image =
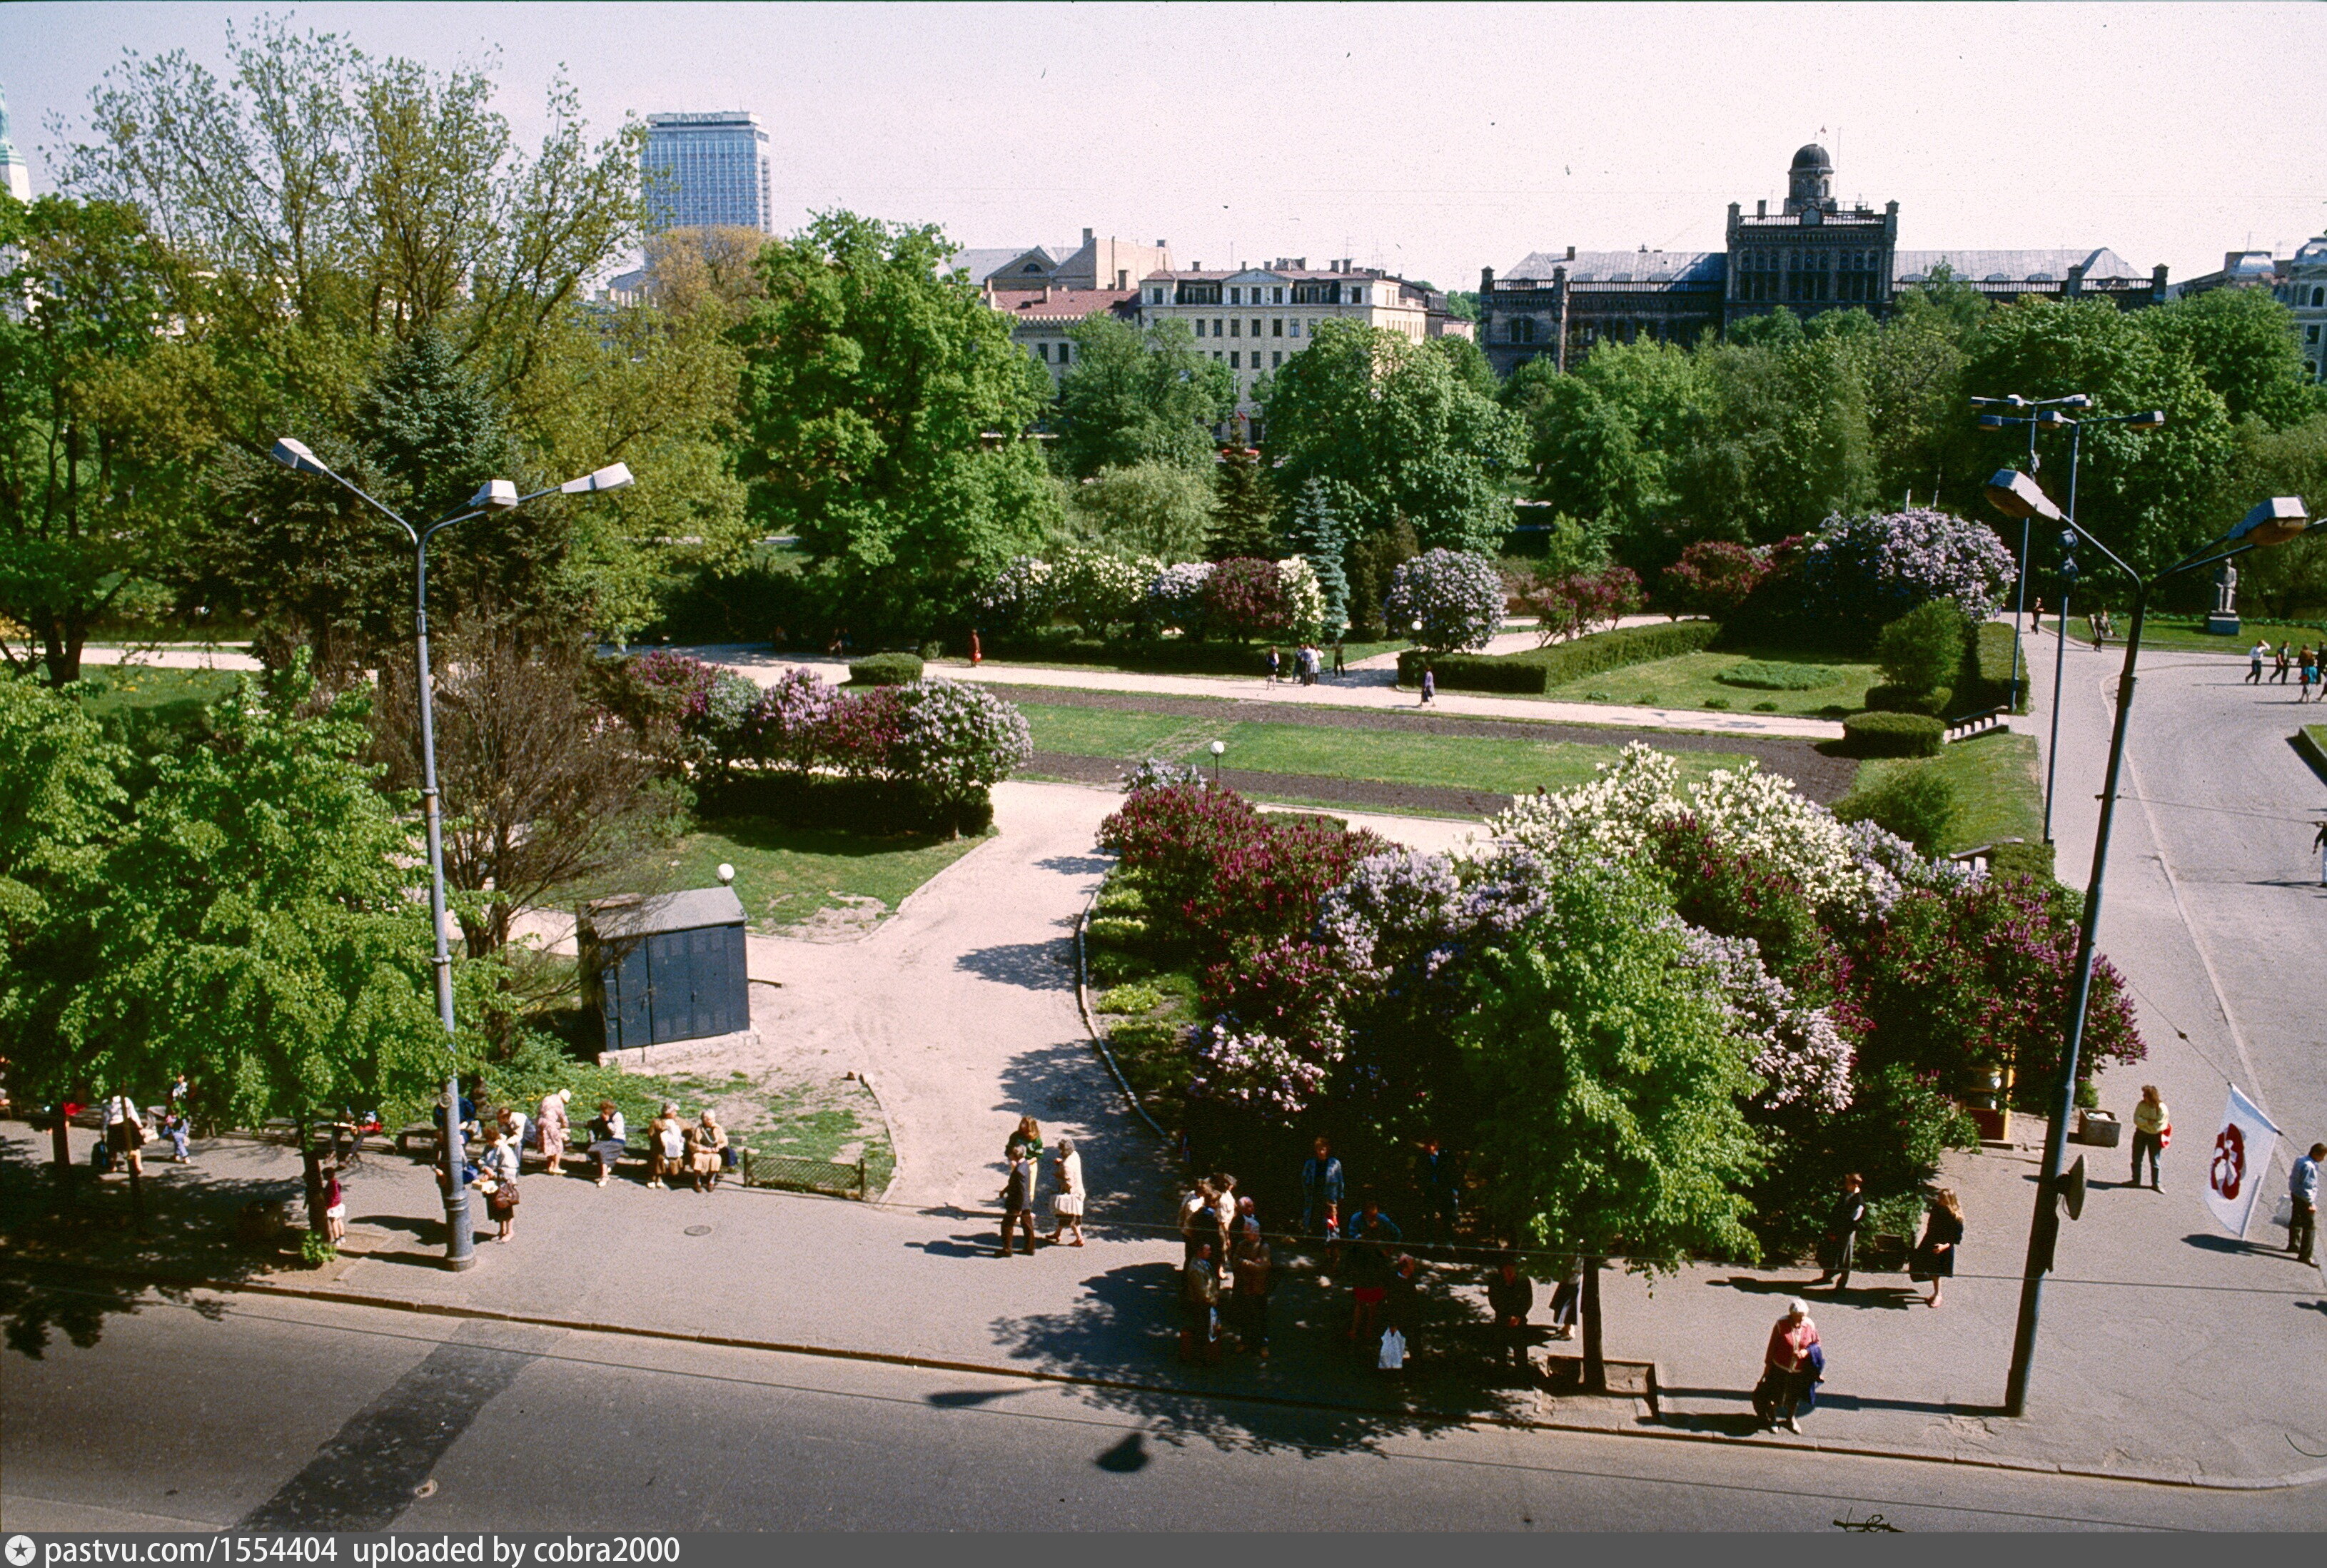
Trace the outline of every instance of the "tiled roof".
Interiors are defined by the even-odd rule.
[[[1016,291],[996,287],[993,296],[993,308],[1021,320],[1051,320],[1079,321],[1135,300],[1136,290],[1070,290],[1052,287],[1045,299],[1043,290]]]
[[[1724,252],[1632,251],[1579,251],[1572,257],[1551,252],[1534,252],[1501,276],[1519,280],[1551,280],[1554,267],[1564,267],[1571,282],[1630,282],[1714,283],[1724,280],[1726,257]]]
[[[2146,281],[2150,275],[2136,268],[2106,247],[2096,249],[1901,250],[1894,252],[1892,277],[1899,282],[1922,282],[1935,266],[1945,261],[1959,281],[2065,282],[2071,268],[2084,263],[2087,281]]]
[[[995,271],[1027,253],[1027,247],[996,248],[966,248],[955,252],[949,261],[948,268],[967,270],[971,283],[981,283]]]

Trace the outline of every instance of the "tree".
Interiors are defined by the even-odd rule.
[[[1664,600],[1675,611],[1723,620],[1734,612],[1747,599],[1769,570],[1765,553],[1724,541],[1703,541],[1686,547],[1678,563],[1663,573]]]
[[[1500,384],[1481,349],[1472,339],[1450,334],[1425,341],[1427,347],[1445,359],[1458,382],[1490,399],[1497,397]]]
[[[1312,478],[1333,482],[1353,532],[1370,535],[1406,519],[1425,546],[1494,552],[1510,527],[1510,510],[1501,479],[1522,457],[1520,423],[1489,397],[1459,378],[1446,357],[1397,333],[1352,322],[1326,322],[1309,346],[1273,377],[1266,401],[1266,452],[1282,493],[1297,495]]]
[[[1836,332],[1808,338],[1766,327],[1700,351],[1709,387],[1706,413],[1672,464],[1677,509],[1713,536],[1759,545],[1811,530],[1823,517],[1871,503],[1874,476],[1860,345]],[[1740,325],[1793,321],[1790,312],[1780,311]]]
[[[0,638],[0,652],[14,668],[37,660],[58,685],[77,679],[84,640],[101,617],[151,606],[159,594],[153,577],[169,565],[182,488],[174,437],[186,433],[164,407],[166,371],[187,357],[169,348],[162,333],[182,281],[179,266],[133,207],[49,196],[27,206],[0,193],[0,257],[16,257],[0,284],[0,616],[24,628],[24,653]]]
[[[1542,905],[1508,944],[1481,955],[1472,985],[1474,1006],[1455,1026],[1480,1111],[1474,1136],[1487,1208],[1497,1228],[1529,1249],[1584,1258],[1584,1346],[1587,1383],[1605,1386],[1597,1278],[1603,1260],[1621,1256],[1633,1272],[1674,1271],[1691,1254],[1748,1259],[1757,1253],[1741,1190],[1760,1169],[1761,1156],[1739,1104],[1756,1084],[1713,981],[1684,962],[1684,940],[1660,888],[1649,878],[1615,865],[1575,863],[1551,873]]]
[[[1306,561],[1315,574],[1324,605],[1322,636],[1338,637],[1350,621],[1348,581],[1342,564],[1347,540],[1323,481],[1313,479],[1303,490],[1294,508],[1287,541],[1293,554]]]
[[[428,914],[409,803],[381,793],[366,762],[365,696],[350,692],[315,713],[315,685],[300,665],[268,693],[252,677],[216,706],[217,733],[206,742],[155,761],[154,783],[103,861],[104,900],[93,917],[96,960],[107,983],[82,988],[64,1010],[60,1027],[92,1086],[146,1093],[182,1069],[201,1084],[203,1111],[221,1125],[247,1126],[349,1103],[417,1107],[443,1067],[446,1042],[430,999]]]
[[[1092,539],[1109,549],[1175,562],[1202,557],[1213,526],[1216,498],[1211,476],[1201,471],[1151,461],[1125,467],[1105,468],[1069,492],[1072,521]]]
[[[529,643],[511,625],[474,619],[449,621],[433,641],[437,760],[444,805],[444,869],[448,888],[467,895],[454,904],[466,953],[472,959],[510,959],[494,973],[497,985],[486,1027],[499,1047],[508,1046],[516,1013],[566,988],[570,975],[535,974],[510,951],[513,922],[527,909],[571,904],[582,897],[656,889],[611,885],[621,874],[632,884],[672,814],[673,801],[656,786],[656,760],[591,699],[584,686],[595,657],[595,642],[570,636]],[[409,658],[394,658],[382,665],[378,703],[370,716],[374,754],[385,766],[385,785],[396,790],[415,790],[422,779],[417,704]]]
[[[1226,367],[1195,350],[1184,324],[1164,322],[1145,332],[1108,316],[1093,316],[1070,330],[1076,359],[1059,384],[1054,456],[1062,471],[1079,480],[1105,469],[1153,463],[1203,471],[1216,453],[1210,428],[1230,417],[1236,403],[1235,376]]]
[[[1548,362],[1539,358],[1520,368],[1511,379],[1513,406],[1527,420],[1532,494],[1566,514],[1589,520],[1624,523],[1644,511],[1649,463],[1644,461],[1631,421],[1583,378],[1535,369]]]
[[[800,235],[770,243],[758,262],[768,296],[733,332],[744,356],[738,471],[749,486],[750,517],[766,532],[797,534],[842,611],[862,623],[913,631],[956,616],[1011,555],[1033,548],[1058,522],[1054,495],[1036,445],[1022,438],[1051,397],[1047,375],[1010,342],[1008,326],[966,282],[940,272],[950,247],[936,229],[896,226],[837,211],[819,217]]]
[[[1249,448],[1233,444],[1222,450],[1215,474],[1214,528],[1206,545],[1206,557],[1217,562],[1240,557],[1274,558],[1277,554],[1278,499],[1264,478],[1257,455]]]
[[[2270,430],[2256,420],[2239,427],[2236,456],[2224,471],[2208,523],[2210,536],[2233,526],[2257,499],[2268,496],[2302,496],[2312,517],[2327,516],[2327,413],[2283,430]],[[2282,616],[2327,616],[2327,549],[2310,540],[2287,547],[2256,551],[2241,558],[2240,601]]]
[[[2286,428],[2327,407],[2311,384],[2292,311],[2261,288],[2224,287],[2182,298],[2136,313],[2132,319],[2167,351],[2189,359],[2207,387],[2221,397],[2232,421],[2256,418],[2273,429]]]
[[[1877,663],[1886,682],[1916,696],[1928,696],[1951,686],[1961,665],[1967,628],[1963,610],[1951,599],[1935,599],[1925,602],[1883,627],[1876,642]]]
[[[1484,649],[1500,629],[1506,602],[1506,589],[1495,560],[1481,555],[1440,548],[1426,551],[1396,568],[1384,611],[1392,632],[1410,631],[1418,646],[1432,652]]]

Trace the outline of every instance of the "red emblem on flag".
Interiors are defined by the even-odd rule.
[[[2226,1125],[2218,1136],[2214,1156],[2210,1170],[2210,1185],[2226,1199],[2236,1199],[2242,1185],[2245,1164],[2244,1134],[2236,1124]]]

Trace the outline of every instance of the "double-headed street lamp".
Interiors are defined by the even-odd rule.
[[[2023,1415],[2040,1311],[2043,1275],[2051,1268],[2059,1228],[2058,1201],[2063,1195],[2060,1178],[2067,1126],[2075,1111],[2077,1071],[2089,996],[2106,867],[2148,596],[2155,583],[2261,547],[2278,545],[2327,527],[2311,523],[2300,498],[2280,497],[2257,504],[2233,530],[2146,580],[2063,512],[2028,475],[2006,469],[1993,475],[1986,487],[1988,499],[2008,516],[2056,523],[2107,557],[2133,582],[2135,590],[2124,661],[2069,1004],[2057,1100],[2047,1133],[2025,1265],[2005,1406],[2007,1415]]]
[[[2008,425],[2025,425],[2029,430],[2029,471],[2033,474],[2041,468],[2035,441],[2037,423],[2033,415],[2021,412],[2057,407],[2085,409],[2092,405],[2090,397],[2080,393],[2051,399],[2031,400],[2014,394],[2000,397],[1971,397],[1970,402],[1975,408],[2008,408],[2019,417],[1984,414],[1978,422],[1983,430],[2002,429]],[[2016,577],[2013,682],[2014,701],[2016,705],[2021,667],[2018,619],[2025,615],[2029,538],[2029,530],[2024,518]]]
[[[2150,410],[2125,415],[2073,418],[2057,407],[2046,407],[2042,413],[2021,418],[1985,414],[1978,421],[1979,427],[1989,432],[2023,424],[2030,429],[2031,474],[2034,472],[2035,436],[2040,430],[2069,429],[2072,442],[2067,517],[2072,528],[2076,514],[2082,429],[2087,423],[2122,424],[2139,431],[2155,430],[2166,422],[2163,410]],[[2059,719],[2064,660],[2069,592],[2065,585],[2057,615],[2055,677],[2043,809],[2042,841],[2049,845],[2054,841],[2051,828],[2057,770]],[[2029,519],[2023,516],[2022,595],[2024,600]],[[2068,407],[2089,408],[2092,400],[2083,394],[2050,401]],[[2014,672],[2016,702],[2019,639],[2016,624],[2014,630]],[[2064,578],[2072,583],[2075,565],[2071,560],[2064,570]],[[2064,550],[2072,548],[2074,536],[2063,534]],[[1973,399],[1976,404],[2021,400]]]
[[[395,522],[415,545],[416,678],[423,746],[423,798],[429,870],[435,994],[450,1053],[456,1029],[446,927],[446,898],[443,866],[440,801],[436,771],[426,614],[427,543],[439,531],[491,511],[505,511],[553,493],[580,494],[618,489],[632,482],[627,465],[618,462],[558,486],[521,496],[508,480],[487,480],[468,503],[470,509],[419,528],[321,462],[305,444],[287,437],[278,440],[269,455],[296,471],[329,478]],[[455,1271],[471,1267],[476,1261],[466,1184],[462,1181],[463,1153],[460,1124],[457,1056],[448,1069],[443,1117],[444,1209],[448,1234],[446,1265]]]

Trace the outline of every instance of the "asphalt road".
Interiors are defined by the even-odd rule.
[[[441,1320],[398,1312],[245,1297],[206,1297],[107,1318],[93,1345],[52,1344],[38,1360],[10,1350],[0,1364],[0,1526],[21,1530],[298,1528],[579,1530],[1028,1529],[1831,1529],[1876,1514],[1906,1531],[2085,1527],[2327,1529],[2327,1486],[2279,1491],[2203,1491],[1902,1461],[1771,1453],[1647,1439],[1465,1428],[1350,1448],[1322,1413],[1224,1402],[1156,1402],[1140,1415],[1108,1407],[1096,1391],[1011,1379]]]

